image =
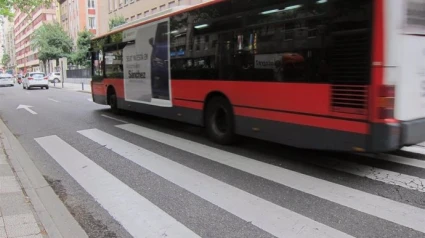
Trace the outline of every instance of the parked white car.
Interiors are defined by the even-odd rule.
[[[35,87],[44,88],[49,89],[48,78],[43,72],[29,72],[31,73],[26,73],[24,77],[23,78],[23,89],[27,89],[28,90]]]
[[[0,74],[0,86],[14,86],[14,79],[13,75],[9,74]]]
[[[50,73],[49,76],[49,82],[53,83],[57,83],[61,82],[60,77],[61,79],[61,73],[59,72],[52,72],[54,73]]]

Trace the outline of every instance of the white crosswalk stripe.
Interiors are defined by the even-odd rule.
[[[379,157],[368,155],[363,155],[361,156],[366,156],[369,158],[380,160],[388,161],[391,162],[406,165],[423,169],[425,169],[425,160],[421,160],[409,158],[388,154],[381,154],[383,155],[379,155]]]
[[[159,142],[191,153],[205,158],[252,174],[278,183],[292,188],[333,202],[362,212],[377,217],[402,225],[421,232],[425,233],[425,210],[419,208],[378,196],[330,182],[306,175],[282,168],[264,163],[242,156],[197,143],[167,134],[132,124],[117,125],[117,127],[130,132]]]
[[[131,235],[135,237],[179,237],[183,238],[198,237],[197,235],[143,197],[92,161],[57,136],[50,136],[35,139],[46,152],[60,164],[72,177],[110,213],[112,217],[122,224]]]
[[[408,152],[416,153],[419,154],[423,154],[425,157],[425,147],[423,146],[411,146],[407,147],[403,147],[401,150]]]
[[[383,182],[389,184],[395,185],[409,189],[421,192],[425,192],[425,180],[417,177],[377,168],[370,166],[353,163],[330,158],[324,158],[326,159],[314,160],[310,162],[318,166],[329,168],[340,171],[359,176],[368,178],[377,181]]]
[[[234,214],[233,219],[240,219],[256,229],[277,237],[352,237],[350,229],[340,228],[331,222],[310,217],[309,213],[298,214],[289,204],[268,201],[264,195],[246,191],[236,185],[227,184],[212,175],[208,175],[137,145],[98,129],[78,130],[80,135],[102,146],[101,149],[132,162],[149,171],[160,179],[165,180],[187,191],[191,196],[222,209],[224,213]],[[308,199],[330,202],[364,215],[369,219],[380,218],[382,222],[399,225],[407,229],[425,233],[425,209],[355,189],[350,187],[276,166],[248,157],[229,152],[137,125],[127,123],[115,126],[124,131],[180,150],[193,157],[215,162],[230,168],[239,170],[249,174],[284,186],[312,196]],[[133,237],[200,237],[202,232],[190,230],[191,224],[175,215],[170,215],[136,191],[113,175],[57,136],[54,135],[35,139],[38,144],[79,184]],[[385,186],[401,187],[418,192],[425,192],[424,179],[413,176],[335,158],[325,158],[309,162],[319,166],[385,183]],[[406,165],[425,170],[425,161],[390,155],[382,155],[376,158],[384,163],[388,161],[393,163]],[[126,122],[112,117],[119,122]],[[106,114],[101,116],[109,118]]]
[[[79,133],[122,156],[196,195],[206,200],[245,220],[277,237],[351,237],[344,233],[274,204],[234,187],[189,168],[149,151],[130,143],[111,135],[96,129],[79,131]]]

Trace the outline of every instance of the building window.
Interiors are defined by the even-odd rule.
[[[165,4],[160,6],[160,11],[166,10],[165,9]]]
[[[149,10],[144,12],[144,17],[148,16],[149,14]]]
[[[132,16],[131,19],[131,21],[134,21],[135,20],[135,16]]]
[[[152,10],[152,14],[153,14],[157,12],[157,8],[152,8],[151,12]]]
[[[139,19],[143,16],[142,15],[141,13],[137,15],[137,19]]]
[[[168,3],[169,8],[171,8],[175,6],[176,4],[176,2],[174,1],[172,1]]]
[[[89,17],[89,29],[96,29],[96,24],[95,17]]]
[[[88,0],[88,8],[95,8],[95,0]]]

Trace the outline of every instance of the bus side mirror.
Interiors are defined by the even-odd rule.
[[[154,44],[154,38],[150,38],[149,41],[149,43],[152,47]]]

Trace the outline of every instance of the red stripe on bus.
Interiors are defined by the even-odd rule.
[[[296,124],[329,129],[349,132],[361,134],[368,134],[369,128],[368,124],[366,123],[351,121],[335,119],[321,117],[309,116],[296,114],[286,113],[271,111],[267,111],[255,109],[235,107],[234,109],[235,115],[262,119],[269,120],[278,121],[287,123]]]
[[[124,90],[124,80],[119,78],[107,78],[100,82],[93,82],[92,85],[92,90],[93,94],[98,95],[106,96],[107,94],[107,90],[108,86],[112,86],[114,89],[118,98],[123,98],[125,97]]]
[[[290,111],[321,115],[330,115],[330,109],[331,99],[330,90],[330,84],[289,83],[261,82],[250,82],[210,80],[172,80],[171,82],[173,91],[172,92],[173,97],[187,100],[204,101],[209,92],[220,92],[227,96],[233,105],[237,105],[276,110]]]
[[[203,109],[204,104],[201,102],[188,101],[175,99],[173,101],[173,106],[176,106],[188,108],[200,110],[204,110]]]

